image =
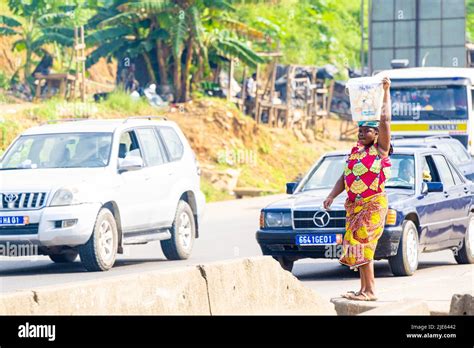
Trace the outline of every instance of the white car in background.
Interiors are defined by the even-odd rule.
[[[200,189],[200,169],[194,153],[181,130],[174,122],[151,118],[135,117],[124,120],[82,120],[47,125],[31,128],[16,138],[3,155],[0,165],[0,243],[17,245],[26,244],[36,245],[40,253],[47,255],[55,262],[73,262],[79,254],[84,267],[90,271],[103,271],[112,268],[118,253],[123,253],[123,245],[142,244],[160,239],[162,249],[167,259],[174,260],[186,259],[190,256],[195,238],[199,237],[199,227],[205,204],[205,198]]]

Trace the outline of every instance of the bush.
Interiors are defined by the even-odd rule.
[[[152,107],[149,105],[148,101],[142,98],[135,100],[127,93],[123,91],[116,91],[109,94],[106,100],[100,103],[101,107],[107,110],[118,111],[130,115],[137,115],[142,114],[145,110],[153,111]]]
[[[0,89],[4,89],[6,90],[10,89],[10,80],[7,76],[3,71],[0,71]]]

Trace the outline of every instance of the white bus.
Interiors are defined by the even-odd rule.
[[[474,68],[419,67],[421,68],[407,68],[386,70],[374,75],[378,77],[388,76],[392,82],[391,88],[392,110],[392,124],[391,128],[393,136],[414,137],[421,137],[437,135],[448,135],[459,140],[468,150],[474,156]]]

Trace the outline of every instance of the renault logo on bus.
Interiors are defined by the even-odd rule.
[[[314,214],[313,219],[314,224],[318,227],[324,227],[328,225],[330,220],[330,216],[328,212],[326,211],[318,211]]]

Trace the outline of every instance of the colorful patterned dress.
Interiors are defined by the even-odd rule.
[[[391,161],[388,156],[383,158],[379,155],[376,143],[367,148],[359,143],[352,150],[346,162],[344,173],[344,179],[345,187],[348,197],[345,204],[346,212],[346,231],[343,242],[343,254],[339,261],[355,270],[360,266],[373,260],[377,242],[383,232],[388,207],[388,203],[384,188],[385,182],[390,176]]]

